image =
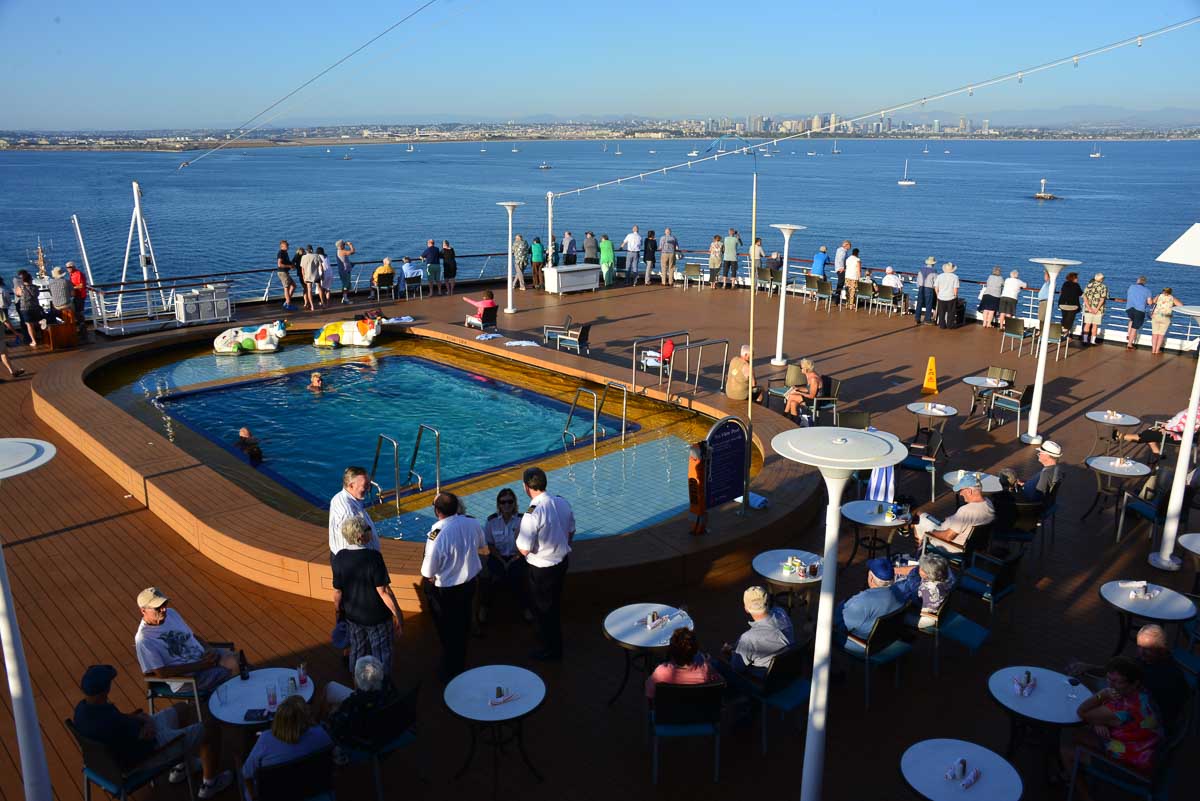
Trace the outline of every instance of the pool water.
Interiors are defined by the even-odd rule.
[[[559,400],[491,378],[415,356],[394,356],[321,365],[326,390],[310,392],[308,371],[162,395],[155,401],[164,413],[233,453],[239,427],[248,426],[261,444],[265,459],[258,469],[312,503],[323,508],[339,489],[342,470],[350,464],[371,468],[380,433],[399,442],[400,482],[405,483],[419,424],[427,424],[441,431],[441,482],[445,484],[506,466],[564,452],[563,428],[569,406]],[[435,482],[435,450],[433,437],[426,430],[415,467],[429,489]],[[385,443],[376,474],[376,481],[387,490],[392,486],[392,448]],[[590,448],[591,425],[590,411],[575,416],[570,431]],[[609,435],[620,430],[620,420],[603,415],[600,422]],[[238,371],[252,366],[239,358],[217,363]],[[186,378],[202,380],[216,378],[196,372]],[[686,452],[679,468],[686,471]]]

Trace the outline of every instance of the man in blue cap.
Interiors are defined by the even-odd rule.
[[[148,768],[175,763],[168,779],[172,784],[187,780],[188,763],[193,753],[199,750],[204,774],[204,781],[198,794],[201,799],[213,798],[232,783],[232,772],[226,771],[216,774],[217,748],[206,740],[204,726],[200,723],[186,724],[191,707],[182,703],[158,712],[152,716],[138,710],[128,714],[121,712],[108,700],[112,682],[118,673],[112,665],[91,665],[85,672],[79,684],[84,697],[75,707],[73,723],[82,736],[104,744],[123,770],[137,766]]]
[[[959,494],[962,504],[954,513],[943,521],[927,513],[921,514],[914,527],[914,534],[923,551],[928,547],[947,556],[952,556],[962,553],[975,528],[992,524],[995,519],[995,512],[991,502],[984,497],[980,480],[973,473],[965,473],[954,486],[954,491]]]
[[[891,560],[884,557],[867,560],[867,588],[837,606],[834,613],[834,645],[864,652],[863,644],[869,636],[876,621],[880,618],[905,606],[907,602],[892,588],[895,576]]]

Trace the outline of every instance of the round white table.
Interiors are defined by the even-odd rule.
[[[465,671],[454,678],[446,685],[443,696],[446,706],[453,714],[467,722],[471,735],[470,747],[465,763],[455,776],[460,778],[472,764],[479,738],[493,748],[493,798],[497,794],[501,750],[507,743],[515,741],[522,759],[540,783],[543,779],[532,763],[524,747],[523,734],[523,719],[539,708],[545,699],[546,689],[543,680],[534,673],[523,668],[509,665],[489,665]],[[497,705],[491,703],[496,697],[497,686],[514,696],[510,701]]]
[[[1117,438],[1121,429],[1134,427],[1141,424],[1140,418],[1113,410],[1094,410],[1086,413],[1085,417],[1095,425],[1096,431],[1096,438],[1087,456],[1093,455],[1097,449],[1097,445],[1101,445],[1104,452],[1112,452],[1119,446],[1120,442]]]
[[[623,677],[617,690],[609,701],[610,705],[618,699],[626,687],[633,663],[637,661],[642,672],[648,675],[652,670],[650,663],[651,655],[666,649],[673,631],[682,628],[694,629],[694,622],[686,610],[663,604],[649,603],[634,603],[619,608],[607,614],[603,626],[605,636],[623,649],[625,660]],[[666,622],[650,629],[646,624],[647,617],[653,612],[661,618],[666,618]]]
[[[209,697],[209,708],[213,717],[227,724],[241,726],[260,726],[269,725],[269,719],[260,721],[246,721],[245,716],[247,711],[253,709],[264,709],[267,705],[267,686],[273,682],[277,689],[277,703],[282,703],[287,696],[287,678],[297,678],[297,692],[307,703],[313,698],[315,681],[310,676],[304,685],[298,685],[298,670],[287,668],[260,668],[249,671],[249,678],[243,682],[238,674],[222,683]]]
[[[1102,512],[1105,506],[1112,502],[1120,512],[1120,502],[1124,492],[1124,482],[1149,475],[1151,471],[1150,467],[1134,460],[1113,456],[1092,456],[1085,459],[1086,465],[1096,474],[1097,492],[1091,504],[1080,519],[1084,520],[1099,504]]]
[[[968,411],[968,418],[973,416],[981,400],[985,400],[989,393],[1008,388],[1011,382],[1002,379],[983,376],[969,376],[962,379],[963,383],[971,387],[972,391],[971,405]],[[986,413],[986,402],[984,410]]]
[[[988,688],[994,700],[1007,710],[1010,717],[1010,736],[1007,755],[1011,759],[1025,738],[1027,732],[1031,727],[1053,728],[1083,725],[1076,709],[1092,692],[1077,679],[1055,671],[1034,666],[1018,665],[997,670],[989,677]],[[1036,681],[1036,687],[1029,696],[1017,695],[1013,688],[1013,677],[1023,677],[1027,670]],[[1057,745],[1057,737],[1050,737],[1045,740],[1051,748]]]
[[[896,514],[891,520],[887,516],[887,510],[897,505],[867,500],[854,500],[842,505],[840,514],[855,525],[855,537],[853,550],[847,564],[852,563],[860,544],[866,546],[869,558],[873,558],[876,551],[883,548],[890,557],[890,545],[896,529],[907,524],[911,519],[910,515]],[[873,531],[886,531],[886,538],[875,535]],[[860,535],[859,527],[869,530],[866,535]]]
[[[942,476],[944,483],[951,487],[955,486],[961,479],[968,475],[973,475],[978,478],[982,486],[982,491],[984,495],[999,493],[1002,489],[1000,481],[998,477],[990,474],[978,471],[959,470],[949,471]]]
[[[810,613],[813,607],[812,597],[819,588],[823,572],[820,565],[821,559],[819,555],[802,550],[778,549],[759,553],[752,561],[752,570],[767,582],[769,591],[776,595],[787,595],[789,611],[793,605],[793,600],[796,595],[801,596]],[[803,566],[800,572],[784,573],[783,565],[791,558],[799,559]],[[815,575],[810,575],[805,568],[815,563],[819,565]]]
[[[916,743],[908,748],[901,758],[901,772],[909,787],[920,796],[931,801],[958,801],[975,798],[988,801],[1019,801],[1023,792],[1023,783],[1018,773],[1008,761],[991,750],[967,741],[951,739],[931,739]],[[963,790],[958,780],[945,779],[946,771],[960,758],[966,759],[968,772],[976,766],[981,770],[980,779],[970,788]]]
[[[1130,598],[1130,581],[1110,581],[1101,586],[1099,591],[1102,599],[1119,612],[1119,637],[1113,655],[1120,653],[1131,633],[1134,619],[1138,619],[1161,623],[1181,623],[1191,619],[1196,615],[1196,606],[1188,597],[1174,590],[1147,582],[1149,591],[1159,590],[1154,598]]]
[[[943,432],[947,420],[958,413],[957,409],[950,405],[933,402],[913,402],[906,406],[907,410],[916,416],[917,427],[915,436],[919,436],[922,432],[928,432],[936,429]],[[922,427],[921,422],[922,418],[928,418],[928,426]]]
[[[1192,594],[1200,594],[1200,533],[1188,533],[1178,538],[1177,542],[1179,546],[1192,555],[1195,571]]]

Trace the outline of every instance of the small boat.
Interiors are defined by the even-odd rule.
[[[839,155],[842,151],[838,149],[837,144],[838,140],[835,138],[831,152],[832,155]]]
[[[607,143],[603,143],[602,146],[602,152],[607,152]]]
[[[764,158],[772,157],[773,154],[769,152],[763,151],[762,154]]]
[[[818,154],[814,151],[807,151],[806,155],[809,157],[814,157]]]
[[[479,152],[482,153],[486,153],[487,151],[487,143],[486,141],[482,143]]]
[[[543,161],[538,167],[539,170],[548,170],[553,168],[547,162]]]
[[[326,152],[329,153],[333,152],[330,150],[332,149],[327,148]]]
[[[512,153],[518,153],[519,151],[519,149],[514,145],[511,150]]]
[[[407,148],[406,152],[411,153],[415,152],[414,144],[410,143]]]
[[[342,160],[351,160],[352,158],[350,154],[345,154],[342,158]]]
[[[619,156],[623,155],[622,154],[620,144],[618,144],[616,149],[614,155]]]
[[[650,155],[654,155],[658,152],[655,150],[650,150],[648,151]]]
[[[689,157],[698,157],[700,154],[698,150],[694,149],[689,151],[686,155]]]
[[[929,153],[929,148],[927,143],[926,143],[922,151],[923,156],[924,155],[928,155]]]
[[[1089,155],[1089,157],[1095,159],[1102,158],[1102,153],[1101,153],[1099,145],[1096,145],[1093,150]]]
[[[949,149],[945,149],[943,152],[948,155],[951,151]]]
[[[908,178],[907,172],[908,168],[908,161],[905,159],[905,164],[903,178],[897,181],[898,186],[916,186],[916,181]]]

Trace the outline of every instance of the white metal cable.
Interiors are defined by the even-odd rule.
[[[1077,66],[1080,61],[1133,45],[1140,47],[1146,41],[1200,23],[1200,15],[1174,24],[1086,51],[963,86],[842,120],[838,120],[837,125],[856,122],[877,117],[881,118],[893,113],[964,93],[973,94],[975,90],[989,87],[1016,79],[1020,84],[1024,77],[1071,63]],[[587,186],[552,194],[557,198],[616,185],[633,180],[643,180],[647,177],[697,165],[723,157],[747,152],[752,149],[809,136],[813,133],[833,132],[833,123],[815,130],[761,141],[757,144],[693,159],[684,162]]]

